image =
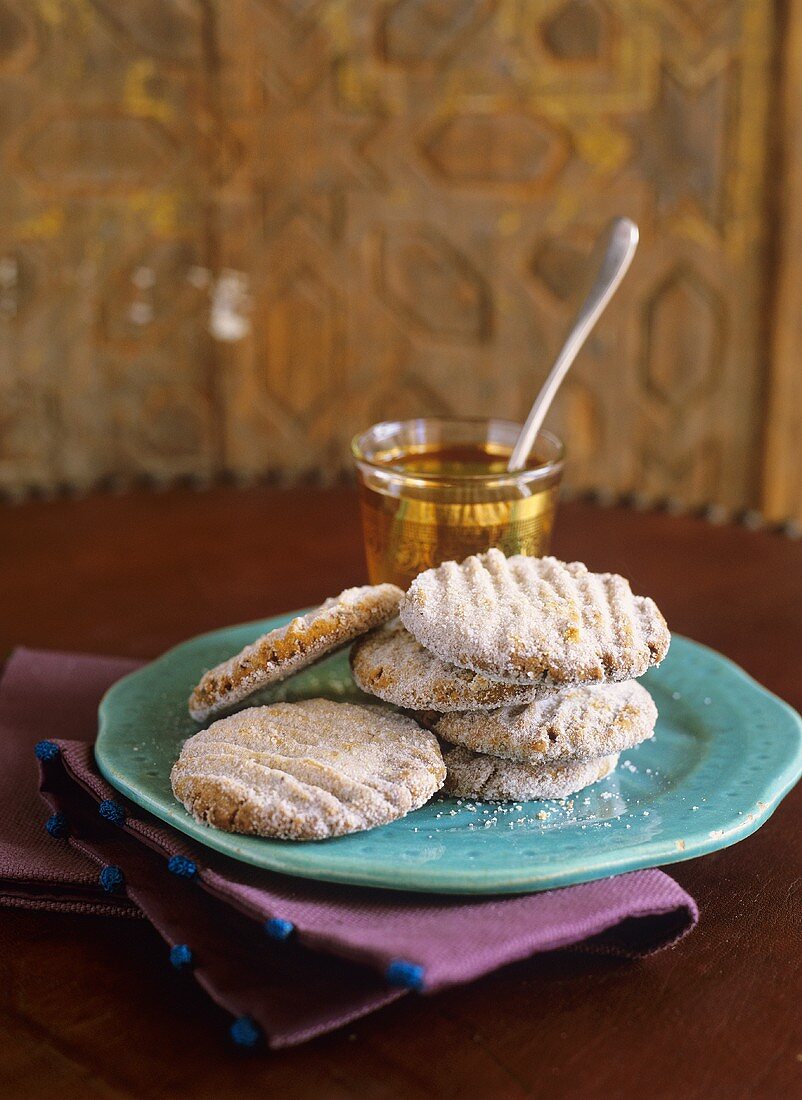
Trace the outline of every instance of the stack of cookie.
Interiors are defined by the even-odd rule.
[[[665,657],[671,639],[664,619],[652,599],[633,595],[627,580],[614,574],[593,574],[582,563],[563,563],[553,558],[508,557],[494,549],[459,563],[449,562],[420,574],[400,602],[399,616],[357,641],[350,652],[353,677],[362,690],[410,711],[445,742],[446,790],[453,795],[473,798],[522,800],[565,797],[604,777],[615,768],[619,753],[652,736],[657,712],[649,693],[633,680]]]
[[[291,839],[322,839],[385,824],[424,804],[444,785],[454,796],[522,800],[564,797],[598,780],[615,768],[619,753],[652,735],[657,712],[648,693],[633,680],[662,659],[668,649],[670,633],[652,600],[632,595],[628,582],[616,575],[590,573],[582,563],[564,564],[552,558],[506,557],[496,549],[458,564],[453,561],[419,575],[406,594],[387,584],[350,589],[263,636],[202,676],[189,699],[189,712],[197,722],[218,719],[185,742],[170,774],[174,795],[199,820],[224,830]],[[250,697],[352,643],[351,664],[355,681],[362,690],[408,712],[400,714],[373,704],[314,699],[249,707]]]

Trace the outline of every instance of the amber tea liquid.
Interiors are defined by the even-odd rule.
[[[405,588],[419,572],[447,560],[458,560],[496,546],[508,554],[521,553],[536,555],[547,553],[556,506],[559,471],[530,483],[505,471],[512,448],[491,442],[461,444],[427,443],[375,453],[371,462],[392,477],[360,470],[359,486],[366,555],[371,583],[388,581]],[[534,471],[545,465],[542,458],[534,454],[527,468]]]

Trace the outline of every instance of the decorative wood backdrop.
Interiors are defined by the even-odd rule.
[[[595,334],[551,419],[570,447],[572,485],[765,510],[775,518],[802,514],[800,439],[802,138],[800,13],[762,0],[10,0],[0,0],[0,329],[0,485],[12,493],[116,478],[319,473],[332,477],[348,465],[349,435],[379,417],[441,413],[522,415],[549,365],[577,299],[591,241],[614,213],[629,213],[642,227],[642,246],[624,287]]]

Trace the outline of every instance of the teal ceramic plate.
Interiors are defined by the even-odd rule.
[[[115,787],[149,811],[202,844],[258,867],[319,880],[438,893],[512,893],[542,890],[695,857],[740,841],[761,826],[802,773],[802,719],[718,653],[675,635],[667,660],[643,679],[660,709],[656,738],[624,754],[613,776],[564,802],[493,804],[439,799],[389,826],[323,842],[290,842],[231,835],[196,822],[172,796],[168,775],[184,739],[201,728],[187,716],[186,699],[203,670],[221,661],[264,632],[289,620],[290,616],[229,628],[190,640],[115,684],[102,700],[96,755],[100,770]],[[363,698],[351,681],[346,654],[340,653],[259,698],[259,702],[317,696],[356,700]]]

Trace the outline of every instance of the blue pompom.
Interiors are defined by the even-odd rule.
[[[230,1028],[230,1036],[236,1045],[246,1048],[253,1048],[260,1040],[262,1036],[261,1030],[258,1026],[249,1016],[245,1015],[240,1017],[233,1022]]]
[[[111,799],[105,799],[99,803],[98,811],[101,817],[115,825],[124,825],[126,818],[126,814],[125,807],[118,801]]]
[[[389,965],[385,973],[387,981],[392,985],[413,990],[421,990],[424,985],[425,970],[422,966],[400,959],[395,959]]]
[[[66,837],[69,833],[69,828],[66,816],[60,812],[55,812],[46,820],[45,827],[50,836],[57,838],[61,838]]]
[[[122,888],[125,882],[125,877],[121,867],[114,865],[107,865],[102,868],[99,877],[100,884],[107,893],[113,893]]]
[[[278,941],[285,941],[291,936],[295,929],[294,924],[290,921],[280,918],[271,918],[266,920],[263,927],[266,934],[271,938]]]
[[[172,873],[180,877],[191,879],[195,878],[198,872],[196,864],[189,858],[179,855],[173,855],[168,862],[168,870]]]
[[[182,970],[190,968],[193,964],[193,954],[189,946],[185,944],[177,944],[171,948],[169,957],[172,965],[176,970]]]
[[[40,740],[35,746],[34,751],[37,759],[44,762],[50,761],[59,755],[60,749],[58,745],[52,741],[48,740]]]

